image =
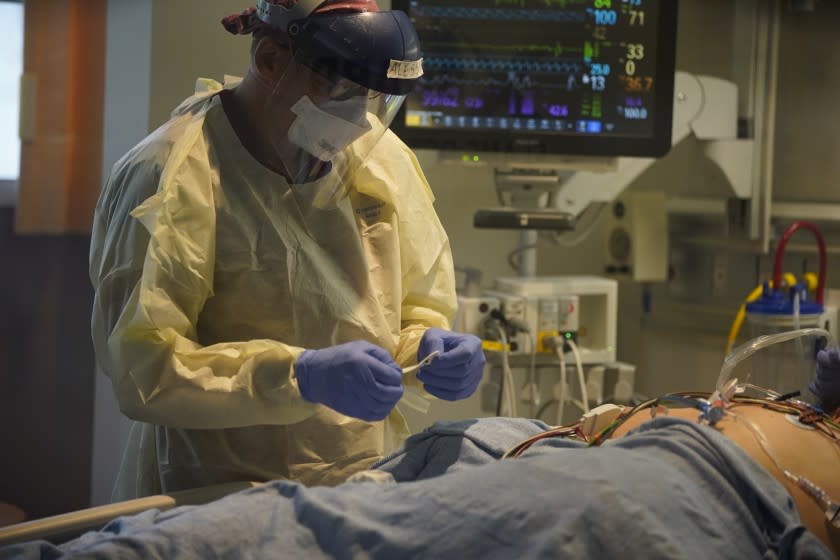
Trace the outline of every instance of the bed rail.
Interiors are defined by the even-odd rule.
[[[253,482],[233,482],[194,489],[147,497],[99,506],[25,522],[0,528],[0,547],[35,540],[44,540],[57,544],[71,540],[89,531],[99,530],[110,521],[118,517],[134,515],[150,509],[166,510],[185,505],[199,505],[211,502],[233,493],[260,485]]]

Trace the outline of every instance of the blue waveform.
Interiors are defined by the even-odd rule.
[[[587,19],[587,13],[580,11],[549,10],[515,9],[481,8],[436,6],[420,6],[412,8],[412,14],[421,17],[432,17],[454,19],[498,20],[517,21],[527,21],[573,23],[584,23]]]
[[[431,77],[427,76],[419,79],[419,83],[423,86],[427,86],[438,87],[450,84],[461,87],[480,87],[485,88],[497,86],[502,87],[511,86],[518,89],[523,88],[564,89],[571,90],[576,82],[571,84],[567,82],[557,83],[548,83],[533,79],[529,76],[520,77],[512,73],[506,79],[501,80],[490,77],[478,79],[471,79],[463,78],[447,75],[438,75]]]
[[[485,91],[483,95],[489,95],[491,101],[501,101],[507,105],[507,113],[509,117],[534,116],[539,112],[557,118],[568,117],[570,113],[569,105],[552,102],[537,102],[537,91],[525,89],[527,90],[510,90],[506,93],[499,91],[491,92]],[[417,92],[422,95],[421,106],[425,108],[435,108],[456,109],[462,106],[471,111],[478,111],[484,108],[487,103],[483,96],[462,97],[462,90],[455,86],[442,89],[422,89]],[[501,99],[506,95],[506,100]]]
[[[555,74],[576,74],[583,73],[586,69],[583,63],[550,59],[543,60],[539,59],[481,59],[446,57],[429,57],[424,59],[424,68],[429,71],[493,72],[505,72],[536,73],[541,72]]]

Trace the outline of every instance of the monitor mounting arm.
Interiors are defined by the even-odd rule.
[[[675,76],[675,91],[672,136],[672,147],[692,135],[703,142],[705,155],[720,167],[730,184],[736,197],[746,199],[751,195],[753,140],[737,138],[737,86],[731,82],[708,76],[698,76],[678,71]],[[615,170],[608,172],[579,171],[559,185],[554,198],[555,208],[577,216],[592,202],[610,202],[618,196],[649,167],[656,162],[656,158],[628,158],[622,157],[618,159]]]

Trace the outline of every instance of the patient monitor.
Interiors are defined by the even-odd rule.
[[[394,0],[393,7],[407,11],[418,31],[424,53],[424,74],[391,127],[413,148],[443,150],[442,158],[471,163],[487,162],[500,167],[551,167],[582,164],[582,156],[663,156],[670,148],[677,2],[673,0],[594,0],[590,2],[550,2],[535,0]]]

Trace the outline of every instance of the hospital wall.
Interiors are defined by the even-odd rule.
[[[109,0],[107,17],[105,98],[103,168],[103,177],[108,177],[112,165],[151,130],[149,120],[152,93],[151,82],[153,73],[152,54],[155,37],[153,30],[153,6],[151,1]],[[121,414],[109,379],[97,369],[95,377],[95,391],[92,460],[89,494],[92,504],[97,505],[109,502],[112,487],[122,455],[122,449],[130,430],[131,422]]]
[[[248,66],[248,38],[229,36],[219,25],[220,16],[243,9],[239,0],[207,0],[200,2],[110,0],[106,105],[105,168],[150,130],[164,122],[172,108],[191,92],[197,75],[222,79],[224,74],[242,74]],[[650,285],[653,305],[649,312],[642,310],[642,285],[621,283],[618,358],[639,366],[638,390],[652,395],[669,389],[708,388],[720,363],[726,328],[742,296],[769,271],[769,257],[702,244],[675,248],[691,266],[677,272],[678,290],[671,284]],[[840,196],[832,183],[840,170],[836,124],[840,112],[832,96],[840,84],[837,42],[831,23],[840,15],[838,4],[823,1],[815,14],[796,16],[786,13],[782,35],[779,118],[775,163],[778,197],[788,199],[837,202]],[[499,276],[512,275],[504,256],[517,245],[515,233],[473,229],[472,216],[476,209],[495,205],[492,169],[438,165],[434,152],[418,153],[437,197],[437,209],[451,239],[457,265],[481,268],[486,288]],[[684,0],[681,5],[678,63],[679,69],[728,78],[732,72],[730,44],[708,38],[732,36],[731,0]],[[663,190],[670,195],[726,195],[728,189],[719,171],[701,156],[696,142],[688,140],[639,178],[630,189]],[[96,375],[96,411],[92,500],[98,503],[107,499],[128,425],[116,408],[107,379]],[[600,274],[604,266],[605,221],[602,217],[590,236],[577,247],[544,247],[539,254],[540,274]],[[18,267],[22,259],[4,249],[0,254],[0,270],[22,270],[20,291],[33,297],[40,292],[36,281],[44,271],[33,265]],[[717,254],[728,263],[729,281],[723,291],[711,291],[711,263]],[[75,324],[88,319],[89,301],[81,299],[67,310]],[[93,364],[61,346],[71,361],[45,367],[57,370]],[[86,255],[79,249],[69,257],[45,254],[53,263],[71,257],[76,270],[85,267]],[[833,287],[840,287],[837,255],[832,254],[829,278]],[[64,439],[84,441],[80,428],[57,429]],[[801,259],[810,254],[792,254],[786,268],[801,270]],[[684,218],[671,222],[676,232],[690,229],[694,223]],[[701,228],[723,236],[723,224],[703,222]],[[39,429],[35,413],[24,417],[34,433]],[[3,316],[7,329],[17,328],[19,318]],[[450,406],[448,412],[470,414],[475,408]],[[86,333],[74,333],[68,340],[88,340]],[[67,333],[50,332],[54,344]],[[803,59],[816,59],[813,64],[803,64]]]

